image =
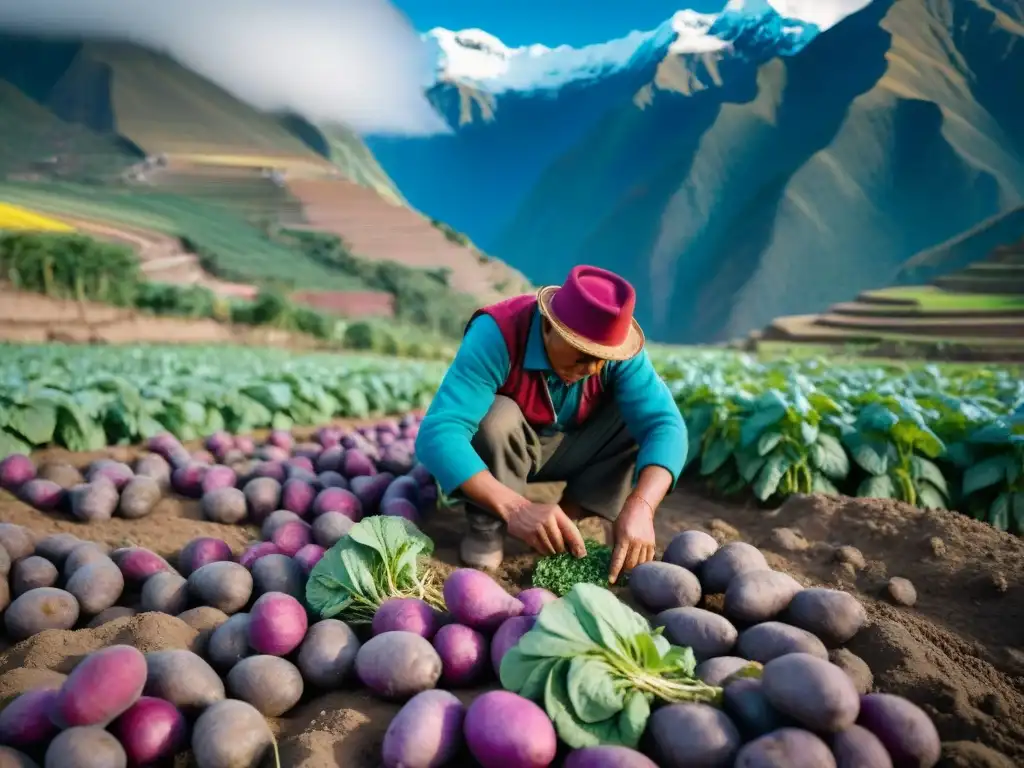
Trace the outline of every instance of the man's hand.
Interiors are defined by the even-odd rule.
[[[630,571],[637,565],[653,560],[655,548],[654,512],[651,506],[639,495],[631,494],[628,498],[614,524],[614,547],[609,574],[609,582],[614,584],[621,573]]]
[[[568,551],[577,557],[585,557],[586,549],[580,532],[559,505],[530,503],[522,506],[510,512],[507,517],[508,534],[525,542],[544,556]]]

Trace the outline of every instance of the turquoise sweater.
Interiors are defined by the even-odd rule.
[[[417,457],[435,477],[445,493],[449,494],[471,477],[487,468],[472,446],[471,441],[505,379],[510,365],[507,347],[496,322],[489,315],[480,315],[471,325],[420,426],[415,448]],[[627,428],[639,444],[637,472],[649,465],[661,466],[670,472],[675,483],[685,463],[688,443],[685,424],[667,386],[654,369],[646,353],[642,352],[628,361],[608,362],[600,374],[611,387]],[[563,431],[577,410],[582,389],[582,381],[567,387],[552,371],[543,342],[540,315],[535,313],[524,357],[524,367],[529,370],[546,371],[547,385],[559,420],[554,429]]]

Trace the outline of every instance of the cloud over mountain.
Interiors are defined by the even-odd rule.
[[[129,0],[1,0],[0,29],[58,36],[81,36],[135,42],[164,52],[260,109],[290,109],[314,121],[343,122],[362,132],[421,135],[448,131],[423,94],[423,78],[430,65],[426,50],[404,16],[386,0],[182,0],[172,3],[152,3]]]

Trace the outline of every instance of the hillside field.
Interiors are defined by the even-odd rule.
[[[219,764],[209,751],[247,748],[252,766],[380,765],[387,731],[406,702],[385,697],[365,666],[384,641],[373,639],[386,595],[422,601],[460,616],[458,544],[463,522],[408,451],[444,365],[227,347],[84,347],[0,346],[0,422],[9,447],[30,454],[0,464],[0,545],[12,564],[1,583],[11,592],[0,639],[0,739],[14,713],[61,686],[83,685],[84,670],[111,655],[138,650],[145,707],[182,709],[180,738],[160,746],[163,753],[205,768]],[[764,567],[792,578],[793,605],[822,593],[858,606],[850,630],[834,630],[790,608],[740,620],[728,586],[713,586],[708,568],[695,570],[696,598],[675,598],[669,611],[701,610],[733,629],[732,641],[711,652],[651,605],[638,571],[614,588],[596,579],[550,595],[534,615],[508,618],[522,629],[501,652],[505,631],[480,628],[482,668],[460,682],[439,676],[453,664],[440,656],[425,687],[452,691],[457,706],[484,709],[490,692],[503,689],[537,700],[537,719],[511,738],[551,752],[540,765],[558,765],[583,744],[569,695],[549,700],[512,681],[510,657],[561,608],[582,628],[588,606],[606,605],[605,623],[628,619],[632,637],[664,627],[653,651],[668,664],[670,643],[688,660],[675,672],[651,673],[713,697],[732,685],[715,665],[757,676],[769,687],[778,665],[761,634],[782,630],[799,636],[808,654],[833,661],[851,698],[850,722],[878,700],[858,693],[899,695],[925,723],[921,765],[1008,768],[1024,760],[1024,700],[1019,689],[1019,620],[1024,610],[1024,543],[999,527],[1022,528],[1024,506],[994,502],[978,517],[900,502],[908,488],[927,507],[948,489],[956,506],[974,494],[987,501],[1014,492],[1007,470],[1024,466],[1012,438],[1023,426],[1006,415],[1024,403],[1020,376],[973,367],[838,365],[825,360],[764,364],[729,353],[676,355],[658,361],[687,421],[695,448],[690,468],[656,515],[658,556],[676,568],[677,535],[702,536],[714,553],[740,541],[756,547]],[[663,768],[683,768],[665,745],[661,709],[646,711],[630,729],[600,731],[603,742],[646,752]],[[522,599],[557,567],[511,543],[501,569],[479,577]],[[324,682],[310,662],[311,649],[329,632],[343,633],[344,684]],[[358,562],[390,562],[388,551],[422,553],[380,581],[348,582]],[[38,762],[79,737],[53,727],[16,745]],[[271,603],[280,610],[272,626],[282,630],[302,614],[301,632],[264,652],[256,628]],[[119,721],[89,731],[112,754],[136,748],[131,731]],[[704,480],[736,482],[753,457],[763,468],[735,499],[709,492]],[[191,706],[162,669],[168,664],[180,681],[202,674],[213,693]],[[454,728],[452,765],[486,766],[473,757],[473,730]],[[579,524],[596,559],[609,539],[607,526],[588,519]],[[757,737],[735,730],[722,765],[738,765]],[[229,715],[236,740],[205,740],[213,719]],[[875,498],[849,498],[820,483],[860,482]],[[445,654],[437,627],[417,642],[426,654]],[[264,667],[288,676],[289,684],[244,681]],[[242,651],[230,658],[222,644],[245,621]],[[712,697],[731,734],[741,715]],[[954,457],[966,449],[981,452],[962,474]],[[607,653],[600,633],[581,630],[589,648]],[[536,485],[530,498],[556,500],[559,488]],[[701,722],[686,733],[710,738],[719,726]],[[809,729],[815,714],[798,707],[797,723]],[[236,594],[212,588],[239,580],[247,586]],[[362,597],[359,603],[338,597],[344,583]],[[83,506],[85,488],[110,492]],[[116,587],[100,591],[98,579],[116,574]],[[650,697],[671,703],[674,695],[666,686]],[[979,468],[999,462],[1001,478]],[[44,581],[25,584],[30,566]],[[388,667],[406,656],[391,649]],[[50,611],[31,609],[45,597]],[[368,492],[386,483],[383,498]]]

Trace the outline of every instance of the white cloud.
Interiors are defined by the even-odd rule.
[[[290,109],[314,121],[341,121],[363,133],[429,134],[449,130],[423,95],[424,74],[432,65],[425,47],[404,16],[385,0],[155,0],[0,0],[0,29],[26,32],[106,38],[133,42],[161,50],[246,101],[262,109]]]

